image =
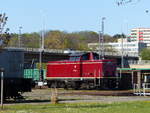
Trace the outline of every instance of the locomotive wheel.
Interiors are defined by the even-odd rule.
[[[112,79],[108,80],[108,88],[111,89],[115,89],[116,87],[116,80]]]
[[[51,88],[57,88],[57,82],[53,82],[51,85]]]
[[[81,83],[79,82],[73,82],[72,84],[72,88],[76,90],[80,89]]]

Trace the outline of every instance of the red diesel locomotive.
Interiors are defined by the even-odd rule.
[[[116,72],[116,63],[114,60],[104,59],[99,59],[99,55],[96,53],[91,52],[89,53],[79,53],[71,54],[69,60],[61,61],[52,61],[48,62],[47,67],[47,73],[46,77],[48,86],[50,87],[67,88],[71,88],[78,89],[82,87],[83,88],[115,88],[116,86],[117,77]]]

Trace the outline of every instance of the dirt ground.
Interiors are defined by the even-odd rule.
[[[70,90],[58,89],[58,90],[47,88],[42,88],[40,89],[33,89],[32,92],[28,92],[21,94],[25,97],[24,98],[23,100],[7,100],[5,104],[19,104],[23,103],[30,104],[28,103],[34,104],[45,103],[47,104],[51,102],[51,100],[50,102],[52,92],[56,91],[56,92],[58,96],[59,103],[70,103],[91,102],[109,103],[116,102],[134,101],[138,101],[149,100],[150,102],[150,97],[148,96],[139,96],[133,95],[133,91],[131,90],[120,90],[122,91],[114,90],[79,90]]]

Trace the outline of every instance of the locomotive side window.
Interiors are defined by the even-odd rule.
[[[90,54],[84,54],[81,58],[81,60],[89,60],[89,58]]]
[[[80,60],[80,56],[72,56],[72,58],[71,56],[69,60],[72,61],[79,61]]]
[[[95,53],[93,53],[93,56],[94,60],[99,60],[99,55]]]

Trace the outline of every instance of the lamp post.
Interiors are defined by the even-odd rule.
[[[40,83],[43,79],[43,74],[42,61],[42,54],[44,50],[44,42],[45,28],[45,20],[43,11],[41,11],[42,17],[42,26],[43,30],[41,32],[40,45],[40,53],[39,57],[40,69],[40,73],[39,71],[40,77]]]
[[[43,29],[42,34],[40,40],[40,54],[39,59],[40,67],[39,65],[40,69],[40,80],[41,82],[43,77],[43,73],[42,70],[43,72],[42,65],[42,54],[44,50],[44,31]]]
[[[18,42],[18,46],[20,49],[21,45],[21,33],[22,27],[20,25],[19,29]]]
[[[123,44],[123,35],[122,33],[121,42],[121,68],[125,67],[124,66],[124,50],[123,47],[124,49]]]
[[[102,16],[101,25],[101,32],[99,32],[99,51],[100,59],[104,59],[104,20],[107,18],[103,17]]]
[[[101,51],[102,53],[101,48],[101,31],[99,31],[99,59],[101,59],[101,53],[102,55]]]

